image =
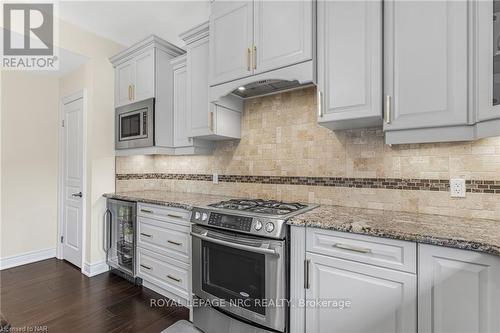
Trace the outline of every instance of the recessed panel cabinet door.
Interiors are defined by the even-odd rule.
[[[253,74],[251,62],[251,49],[253,42],[253,1],[216,1],[211,5],[210,26],[210,85],[214,85],[248,76]]]
[[[132,86],[135,80],[135,62],[132,60],[130,60],[122,64],[121,64],[115,68],[115,107],[125,105],[133,101],[132,92]]]
[[[150,98],[155,96],[155,53],[154,48],[139,55],[135,58],[136,70],[135,78],[135,82],[133,90],[134,97],[134,101],[140,101],[145,99]]]
[[[474,332],[478,333],[495,332],[500,332],[500,257],[475,252],[428,245],[419,245],[419,294],[418,325],[420,333],[463,332]]]
[[[382,1],[318,1],[317,6],[318,34],[318,89],[320,93],[321,112],[317,120],[321,123],[329,123],[328,127],[335,129],[362,127],[367,127],[381,124],[382,112]]]
[[[256,73],[264,72],[312,59],[313,21],[313,4],[311,0],[291,1],[280,1],[256,0],[254,3],[254,53],[253,65]]]
[[[190,146],[192,141],[188,134],[187,109],[187,73],[186,66],[174,70],[173,76],[174,88],[174,101],[173,99],[174,107],[174,146],[179,147]]]
[[[385,130],[391,130],[447,126],[467,124],[468,118],[468,1],[393,1],[389,0],[384,2],[384,55],[385,67],[384,80],[386,116]]]
[[[416,296],[416,275],[383,268],[306,252],[306,258],[309,262],[309,287],[306,291],[306,299],[312,301],[321,300],[333,302],[327,305],[311,304],[306,305],[306,333],[325,333],[338,332],[361,333],[409,333],[416,332],[417,327]],[[341,302],[351,302],[348,308],[339,305],[335,306],[334,301]]]
[[[478,1],[473,4],[477,7],[477,33],[475,34],[477,49],[477,66],[476,87],[478,114],[478,120],[481,121],[500,118],[500,1]]]

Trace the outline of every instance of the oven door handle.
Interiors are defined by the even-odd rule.
[[[266,254],[277,256],[279,257],[279,253],[273,249],[269,249],[260,247],[256,247],[238,243],[230,242],[214,238],[201,234],[190,232],[191,236],[210,242],[238,249],[250,251],[250,252]]]

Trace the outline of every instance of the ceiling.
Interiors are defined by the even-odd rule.
[[[149,35],[154,34],[183,48],[184,44],[178,35],[201,23],[208,20],[209,12],[209,0],[193,1],[185,0],[183,1],[60,1],[59,6],[59,14],[60,18],[84,29],[117,42],[125,46],[129,46],[143,39]]]

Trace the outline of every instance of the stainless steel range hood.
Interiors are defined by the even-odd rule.
[[[216,104],[223,105],[223,100],[225,96],[232,96],[242,100],[282,92],[288,90],[296,89],[311,85],[315,83],[316,73],[316,69],[313,61],[309,60],[304,62],[266,72],[260,73],[232,81],[216,85],[210,87],[210,101]]]
[[[254,97],[267,95],[298,88],[299,88],[305,85],[296,80],[291,81],[274,79],[269,79],[265,80],[262,80],[244,85],[239,87],[231,93],[244,99]],[[308,84],[304,84],[307,86]]]

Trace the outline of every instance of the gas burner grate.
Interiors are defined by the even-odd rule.
[[[297,203],[287,203],[279,201],[273,200],[251,199],[231,199],[226,201],[222,201],[214,204],[210,204],[211,207],[234,210],[251,212],[264,214],[275,215],[284,215],[303,209],[308,206],[303,204]]]

